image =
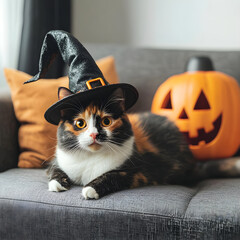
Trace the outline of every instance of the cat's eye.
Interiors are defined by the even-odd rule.
[[[86,121],[84,119],[80,119],[75,122],[76,127],[79,127],[77,128],[82,129],[86,127]]]
[[[111,125],[112,124],[112,120],[111,117],[104,117],[101,122],[102,126],[107,127]]]

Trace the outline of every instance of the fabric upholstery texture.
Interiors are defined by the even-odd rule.
[[[81,187],[75,186],[67,192],[55,193],[47,191],[47,177],[44,169],[13,169],[0,174],[0,239],[108,239],[182,239],[186,240],[199,239],[209,240],[214,239],[240,239],[240,179],[218,179],[206,180],[193,187],[175,186],[155,186],[123,191],[115,193],[98,200],[84,200],[81,194]],[[169,76],[180,73],[184,68],[188,57],[196,55],[208,55],[213,59],[216,70],[224,72],[234,77],[240,82],[240,52],[211,52],[176,50],[137,49],[119,46],[87,44],[86,47],[96,60],[113,53],[121,82],[129,82],[138,88],[140,95],[138,103],[133,107],[131,111],[145,111],[150,109],[152,98],[158,86]],[[18,154],[17,141],[17,124],[9,96],[0,94],[0,172],[2,165],[17,162],[14,158]]]
[[[46,239],[62,239],[62,236],[68,236],[68,239],[189,239],[232,239],[240,235],[239,221],[240,217],[240,203],[239,199],[240,193],[240,179],[230,179],[206,180],[193,187],[177,186],[153,186],[123,191],[115,193],[98,200],[84,200],[81,194],[81,186],[75,186],[68,191],[59,193],[49,192],[47,188],[47,177],[44,169],[12,169],[0,174],[0,239]]]
[[[46,162],[50,161],[54,156],[56,141],[56,135],[57,127],[47,122],[44,118],[44,114],[48,107],[57,101],[57,91],[60,86],[68,87],[68,78],[64,77],[56,79],[44,79],[34,83],[23,85],[23,83],[31,78],[31,76],[25,73],[15,70],[9,69],[5,69],[5,76],[10,87],[15,113],[20,125],[18,135],[20,151],[18,166],[24,168],[40,168]],[[110,56],[99,60],[97,63],[99,67],[102,71],[106,79],[111,83],[118,83],[118,78],[114,64],[114,58]]]
[[[9,93],[5,91],[0,91],[0,172],[4,171],[10,168],[16,167],[17,165],[19,152],[18,145],[18,123],[15,116],[12,102]]]

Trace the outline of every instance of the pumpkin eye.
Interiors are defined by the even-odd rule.
[[[111,117],[104,117],[101,122],[102,126],[107,127],[111,125],[112,124],[112,120]]]
[[[201,92],[194,107],[194,110],[209,109],[210,109],[210,106],[206,97],[203,91],[201,91]]]
[[[172,109],[171,94],[171,89],[166,96],[162,104],[161,108],[164,109]]]
[[[76,121],[75,124],[77,128],[82,129],[86,127],[86,121],[84,119],[80,119]]]

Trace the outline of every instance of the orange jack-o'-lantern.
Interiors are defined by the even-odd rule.
[[[212,63],[210,59],[206,57],[193,57],[189,62],[187,72],[177,75],[171,77],[159,87],[154,97],[152,105],[152,112],[158,114],[164,115],[176,123],[182,133],[184,134],[195,157],[199,159],[214,159],[232,156],[238,150],[240,141],[240,91],[237,81],[233,78],[221,72],[214,71]]]

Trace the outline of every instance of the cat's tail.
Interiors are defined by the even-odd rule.
[[[231,157],[233,158],[222,159],[209,161],[201,162],[200,161],[197,163],[193,172],[193,178],[196,180],[202,180],[212,178],[235,178],[240,177],[240,157]]]

